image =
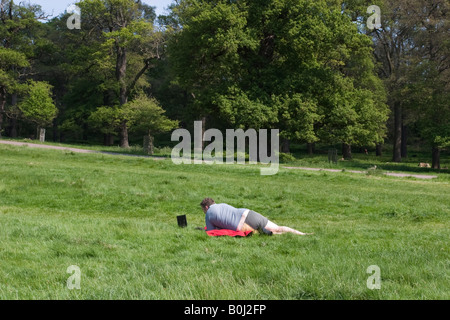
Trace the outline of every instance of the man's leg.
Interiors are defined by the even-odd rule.
[[[249,211],[244,224],[243,229],[247,229],[251,230],[255,233],[261,232],[265,234],[272,235],[273,233],[263,227],[268,223],[268,219],[262,215],[254,211],[250,210]]]
[[[300,231],[293,229],[289,227],[283,226],[279,226],[269,220],[265,228],[266,229],[270,231],[274,234],[293,233],[299,235],[311,235],[309,234],[300,232]]]
[[[245,232],[248,231],[252,231],[252,232],[256,231],[255,229],[248,225],[249,224],[244,223],[242,227],[239,231]]]

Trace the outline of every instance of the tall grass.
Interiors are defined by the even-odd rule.
[[[170,160],[156,161],[149,159],[97,154],[77,154],[63,151],[45,150],[0,145],[0,299],[449,299],[449,188],[448,178],[443,177],[428,181],[346,173],[307,172],[282,169],[276,176],[260,176],[257,166],[215,165],[173,165]],[[247,238],[211,237],[194,228],[204,226],[204,215],[198,205],[205,196],[239,207],[248,207],[267,216],[276,223],[293,227],[305,232],[314,232],[313,236],[304,237],[287,234],[272,237],[256,235]],[[379,265],[381,274],[381,289],[370,290],[367,286],[369,265]],[[67,281],[71,275],[66,270],[73,264],[81,269],[81,289],[68,290]],[[181,229],[177,226],[176,215],[187,214],[188,227]]]

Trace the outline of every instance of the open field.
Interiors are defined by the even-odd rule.
[[[433,175],[437,173],[448,173],[443,176],[450,176],[450,152],[443,150],[441,153],[441,170],[437,170],[430,168],[418,167],[418,163],[422,162],[431,164],[431,151],[424,151],[423,147],[410,148],[409,157],[403,158],[401,163],[391,162],[392,158],[391,150],[393,146],[385,145],[383,156],[377,158],[373,150],[369,151],[369,155],[353,152],[353,161],[343,161],[339,160],[337,164],[329,163],[327,157],[327,152],[329,148],[339,148],[339,146],[320,145],[317,149],[315,155],[307,155],[306,145],[300,145],[294,144],[291,148],[291,154],[287,156],[280,154],[280,162],[285,166],[292,166],[335,169],[344,170],[366,170],[376,165],[378,169],[387,172],[394,171],[415,174],[426,174]],[[143,150],[142,145],[134,143],[127,150],[118,146],[106,146],[89,143],[61,143],[48,141],[42,142],[35,140],[20,138],[2,138],[0,142],[27,144],[65,148],[73,148],[113,154],[124,154],[140,156],[147,156]],[[177,142],[164,141],[165,147],[155,147],[154,157],[164,157],[169,158],[171,155],[172,148]],[[340,154],[338,149],[338,158],[340,158]]]
[[[156,161],[151,159],[99,154],[88,154],[0,145],[0,299],[450,299],[449,254],[450,224],[449,213],[450,180],[447,173],[437,173],[438,179],[424,180],[340,172],[334,173],[281,169],[276,176],[260,176],[257,166],[217,165],[174,165],[170,160]],[[257,235],[247,238],[210,237],[195,228],[204,226],[204,215],[198,204],[205,196],[239,207],[248,207],[265,215],[278,224],[294,227],[304,232],[314,232],[314,236],[302,237],[289,234],[269,237]],[[379,266],[381,275],[381,288],[372,290],[367,287],[367,268],[372,265]],[[81,269],[81,289],[68,290],[67,279],[72,275],[66,272],[72,264]],[[181,214],[187,214],[188,228],[178,229],[176,216]]]

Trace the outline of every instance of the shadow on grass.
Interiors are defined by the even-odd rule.
[[[445,169],[434,169],[430,168],[420,167],[415,163],[395,163],[378,161],[374,161],[373,160],[374,164],[370,164],[366,161],[361,161],[357,159],[345,161],[340,162],[346,167],[347,166],[350,168],[358,168],[366,170],[372,168],[375,164],[378,169],[389,171],[401,171],[414,173],[427,174],[445,173],[449,173],[449,170]]]
[[[281,165],[296,167],[294,166],[306,167],[310,166],[316,168],[356,170],[365,171],[372,169],[377,169],[385,171],[397,171],[409,173],[426,174],[449,174],[450,172],[447,168],[450,164],[450,159],[447,157],[441,157],[441,169],[437,169],[422,167],[418,166],[423,157],[417,157],[404,159],[404,162],[400,163],[391,162],[391,158],[387,156],[380,157],[357,154],[353,155],[353,159],[349,160],[345,160],[339,159],[337,163],[329,162],[327,155],[321,154],[308,155],[306,154],[295,154],[296,161],[287,161]]]
[[[395,163],[391,162],[392,156],[389,152],[385,152],[383,156],[380,157],[370,154],[353,153],[353,160],[339,160],[336,164],[328,162],[328,147],[319,148],[315,150],[315,154],[310,155],[303,149],[296,145],[292,148],[293,154],[280,154],[280,164],[287,166],[296,166],[320,168],[332,169],[367,170],[376,167],[381,170],[388,171],[399,171],[411,173],[426,174],[449,174],[450,172],[446,167],[450,167],[450,155],[446,152],[441,152],[441,169],[424,168],[417,165],[421,162],[429,162],[430,153],[421,151],[412,152],[412,156],[408,158],[404,158],[402,163]],[[160,147],[155,147],[155,152],[151,155],[147,154],[140,145],[133,145],[129,148],[121,148],[118,146],[104,146],[91,143],[79,144],[49,142],[39,143],[39,141],[20,138],[6,138],[6,140],[39,144],[86,149],[108,154],[135,156],[138,157],[149,157],[165,159],[171,158],[171,153],[172,149],[170,146]],[[245,158],[248,162],[248,153]],[[222,162],[226,162],[225,156]]]

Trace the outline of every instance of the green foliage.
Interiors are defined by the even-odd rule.
[[[25,55],[19,51],[7,48],[1,47],[0,45],[0,86],[4,88],[7,92],[11,93],[17,90],[19,85],[18,78],[18,69],[27,67],[30,65]]]
[[[164,115],[165,111],[161,107],[155,99],[147,97],[143,94],[139,94],[135,99],[121,106],[108,107],[104,106],[97,108],[89,117],[89,123],[103,134],[111,134],[116,135],[122,123],[126,120],[127,126],[131,132],[147,134],[150,132],[153,134],[172,130],[178,126],[178,121],[170,120]]]
[[[450,108],[449,100],[450,98],[450,93],[448,89],[449,77],[445,72],[439,72],[440,65],[433,61],[427,60],[419,63],[412,69],[409,75],[411,81],[404,89],[405,100],[418,115],[415,121],[422,137],[432,146],[440,148],[445,148],[449,146],[450,136]],[[449,53],[450,44],[444,49]]]
[[[40,127],[44,127],[50,124],[57,114],[57,109],[53,101],[51,91],[52,87],[48,83],[40,81],[29,81],[29,85],[27,97],[18,105],[23,114],[25,118],[35,123]]]
[[[283,137],[306,142],[341,142],[372,145],[384,139],[387,113],[383,88],[376,75],[372,55],[370,38],[360,33],[348,17],[342,14],[340,5],[331,5],[325,1],[242,1],[238,2],[220,1],[197,1],[181,1],[172,9],[182,29],[174,35],[169,47],[170,56],[181,86],[193,95],[192,107],[194,112],[227,122],[231,126],[247,128],[279,127]]]
[[[241,1],[183,0],[172,3],[168,16],[159,18],[160,25],[154,24],[156,17],[153,7],[131,0],[83,0],[76,4],[82,9],[82,30],[69,30],[66,25],[68,14],[63,14],[44,23],[39,20],[43,15],[39,6],[4,0],[0,16],[0,125],[7,134],[20,127],[20,115],[15,103],[25,99],[27,79],[44,80],[53,86],[53,99],[59,111],[54,127],[61,138],[78,135],[84,140],[100,140],[98,133],[127,135],[124,129],[131,128],[132,139],[152,128],[132,123],[131,115],[117,107],[137,100],[140,92],[157,99],[147,105],[159,105],[171,119],[176,119],[186,128],[194,120],[205,118],[209,127],[226,128],[279,128],[281,137],[301,143],[328,143],[370,147],[392,137],[388,130],[391,120],[387,103],[392,107],[396,104],[402,108],[401,124],[408,128],[409,140],[440,149],[448,147],[450,132],[448,124],[449,43],[447,34],[448,24],[445,14],[448,10],[448,3],[444,2],[435,7],[428,0],[420,0],[410,3],[406,0],[351,0],[347,1],[327,0],[283,0]],[[371,31],[366,28],[367,8],[371,3],[381,7],[383,28]],[[105,108],[88,120],[100,105]]]
[[[89,117],[89,122],[93,127],[98,129],[101,133],[105,134],[109,134],[116,135],[121,123],[122,119],[122,114],[121,110],[118,106],[112,107],[103,106],[96,109]]]
[[[169,131],[177,127],[178,127],[178,121],[171,120],[164,115],[165,112],[154,98],[150,98],[141,93],[132,101],[131,101],[122,107],[124,115],[125,114],[132,132],[139,132],[147,134],[152,133],[151,134]]]
[[[296,94],[292,97],[287,96],[282,99],[278,98],[275,104],[279,104],[280,122],[284,130],[281,134],[282,137],[294,140],[304,141],[308,143],[313,143],[319,140],[316,134],[314,126],[316,124],[324,117],[318,114],[318,109],[317,102],[306,99],[300,94]]]
[[[434,139],[434,144],[440,148],[449,148],[450,146],[450,133],[449,136],[443,137],[437,135]],[[449,132],[448,128],[447,131],[448,132]]]
[[[81,41],[85,42],[85,38],[94,39],[94,50],[88,51],[90,55],[89,64],[99,69],[104,76],[104,82],[103,91],[114,90],[116,94],[116,100],[111,104],[124,104],[131,94],[141,76],[150,66],[150,60],[159,58],[159,50],[158,46],[162,40],[162,34],[153,29],[153,21],[155,17],[153,9],[147,5],[130,0],[83,0],[77,4],[83,13],[83,24],[88,26],[83,28]]]
[[[176,72],[180,85],[194,97],[193,110],[202,116],[216,112],[218,107],[210,103],[212,99],[223,101],[218,95],[225,95],[232,90],[231,86],[242,76],[245,70],[239,70],[241,66],[239,51],[251,47],[256,47],[256,43],[245,30],[246,19],[245,12],[241,12],[239,4],[222,1],[215,3],[204,1],[183,1],[172,9],[182,27],[182,32],[175,32],[169,44],[169,54],[173,68]],[[229,114],[230,106],[222,106],[225,114]]]
[[[285,163],[294,162],[296,160],[295,156],[289,153],[281,153],[280,151],[279,155],[279,159],[281,163]]]
[[[266,125],[276,122],[277,112],[276,114],[276,109],[271,107],[265,103],[264,99],[256,98],[253,99],[248,93],[237,88],[231,87],[226,94],[216,94],[216,98],[212,101],[215,106],[216,104],[221,116],[232,124],[238,127],[245,128],[252,128],[256,130],[262,128]]]

